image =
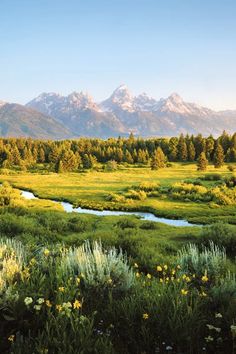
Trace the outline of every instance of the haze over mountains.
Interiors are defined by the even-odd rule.
[[[50,138],[54,139],[71,138],[83,136],[106,138],[114,136],[127,136],[130,132],[144,137],[157,136],[174,136],[182,133],[210,135],[208,134],[219,135],[224,129],[230,133],[236,132],[236,111],[230,110],[217,112],[193,103],[186,103],[176,92],[165,99],[156,100],[144,93],[134,97],[125,85],[120,85],[109,98],[99,103],[95,102],[91,96],[82,92],[74,92],[65,97],[55,93],[43,93],[31,101],[25,106],[14,104],[10,104],[0,101],[0,135],[5,136],[30,136],[38,138]]]

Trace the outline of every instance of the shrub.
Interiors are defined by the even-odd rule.
[[[154,230],[158,229],[158,227],[157,223],[149,221],[145,221],[147,222],[143,222],[140,226],[140,229],[147,230]]]
[[[108,201],[119,203],[124,203],[126,201],[125,197],[119,194],[114,193],[110,193],[104,198]]]
[[[226,270],[226,254],[224,248],[220,248],[212,242],[210,242],[209,247],[204,247],[202,251],[200,251],[196,244],[189,244],[178,252],[177,260],[177,264],[180,265],[181,272],[185,273],[196,274],[203,274],[207,273],[207,276],[213,280],[214,280],[224,274]]]
[[[2,294],[6,289],[14,284],[21,277],[25,259],[24,251],[22,245],[18,242],[14,240],[8,239],[1,239],[0,242],[0,294]]]
[[[222,178],[221,174],[217,173],[209,173],[204,176],[200,178],[204,180],[207,181],[220,181]]]
[[[223,246],[226,250],[227,254],[234,256],[236,255],[236,230],[234,226],[226,224],[221,223],[217,223],[212,225],[204,227],[201,233],[199,240],[199,242],[206,246],[208,246],[210,241],[211,241],[216,245],[222,248]]]
[[[113,247],[107,250],[103,249],[101,242],[94,241],[91,245],[89,241],[86,241],[81,247],[75,248],[71,248],[66,252],[62,258],[61,263],[63,274],[82,276],[85,287],[91,288],[95,288],[103,290],[107,288],[111,288],[114,290],[120,290],[124,291],[130,289],[134,282],[134,275],[128,264],[126,256],[122,252]]]
[[[140,200],[145,200],[147,197],[146,192],[142,190],[137,191],[135,190],[130,189],[125,195],[125,197],[129,199]]]
[[[131,228],[136,228],[137,226],[136,222],[134,221],[130,218],[122,218],[114,225],[122,229]]]
[[[135,186],[132,188],[140,191],[150,192],[155,191],[157,191],[159,189],[160,185],[159,183],[145,182],[143,182],[138,185],[139,186]]]
[[[227,167],[230,172],[234,172],[235,170],[235,166],[231,165],[230,165]]]

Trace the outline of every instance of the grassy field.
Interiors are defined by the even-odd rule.
[[[206,224],[220,220],[232,222],[236,215],[236,208],[233,206],[222,206],[219,208],[209,203],[173,200],[166,195],[165,196],[148,198],[143,201],[137,200],[133,200],[126,204],[110,202],[106,201],[106,196],[110,193],[122,193],[133,186],[137,186],[140,182],[149,182],[153,183],[158,182],[164,187],[171,186],[173,183],[198,178],[207,174],[219,173],[223,176],[228,176],[231,174],[228,170],[226,165],[220,169],[215,169],[214,166],[209,166],[207,172],[197,172],[195,164],[184,164],[176,163],[169,168],[153,171],[146,167],[123,167],[115,172],[93,171],[61,174],[51,173],[44,174],[35,172],[33,173],[20,173],[5,175],[0,175],[0,181],[7,181],[18,188],[27,189],[32,191],[41,198],[64,200],[69,201],[75,205],[81,205],[85,207],[95,208],[120,209],[133,209],[150,211],[159,216],[187,219],[192,222]],[[209,186],[214,185],[214,182],[202,181],[203,185]]]

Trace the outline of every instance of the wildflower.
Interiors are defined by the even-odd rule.
[[[231,327],[230,327],[233,338],[236,338],[236,325],[231,325]]]
[[[165,269],[163,270],[165,270],[169,269],[168,268],[167,264],[166,266],[165,264],[163,268]]]
[[[161,266],[157,266],[157,270],[158,272],[162,272],[162,267]]]
[[[207,326],[209,330],[213,330],[215,327],[212,325],[208,324],[205,326]]]
[[[174,347],[168,346],[166,347],[166,351],[170,351],[174,349],[172,348]]]
[[[61,287],[58,288],[59,293],[60,292],[64,292],[65,290],[65,288],[61,286]]]
[[[186,276],[185,280],[186,282],[190,282],[191,280],[189,276]]]
[[[45,298],[39,298],[37,301],[37,303],[41,305],[42,304],[43,304],[45,300],[43,299]]]
[[[222,318],[223,317],[221,313],[216,313],[215,316],[215,318]]]
[[[79,285],[81,281],[79,277],[76,278],[76,283]]]
[[[192,278],[195,279],[196,277],[195,273],[194,275],[193,273]]]
[[[217,333],[220,333],[221,332],[221,328],[217,327],[214,328]]]
[[[183,274],[182,279],[185,280],[187,276],[185,275],[187,274]]]
[[[171,274],[174,275],[175,275],[176,272],[175,269],[172,269]]]
[[[148,279],[151,279],[151,274],[148,273],[147,276]]]
[[[201,279],[202,281],[203,282],[207,282],[209,280],[206,274],[204,276],[203,275]]]
[[[26,297],[24,300],[25,305],[28,306],[33,302],[33,299],[30,297]]]
[[[138,264],[136,263],[134,263],[134,267],[137,268],[138,268]]]
[[[63,311],[62,310],[62,305],[58,304],[57,303],[56,308],[58,311],[59,312]]]
[[[36,305],[38,304],[34,305],[34,309],[37,311],[40,311],[41,309],[41,305]]]
[[[31,267],[32,266],[35,265],[37,262],[35,258],[32,258],[29,263]]]
[[[149,318],[149,315],[146,313],[143,314],[143,319],[146,320]]]
[[[169,277],[166,277],[166,282],[170,281],[169,280]]]
[[[21,273],[23,281],[25,279],[29,279],[30,276],[29,269],[27,266]]]
[[[179,265],[177,265],[177,269],[181,269],[181,266]]]
[[[48,249],[44,249],[44,252],[43,252],[46,257],[49,256],[50,252]]]
[[[181,290],[181,294],[185,296],[188,294],[188,290],[182,289]]]
[[[113,282],[111,278],[110,278],[107,280],[108,284],[112,284]]]
[[[8,339],[9,342],[13,342],[15,338],[15,334],[14,336],[13,334],[9,336]]]
[[[136,272],[136,276],[137,278],[140,277],[140,273],[138,272]]]
[[[78,309],[82,307],[82,304],[79,300],[75,300],[73,304],[73,308],[76,309]]]
[[[208,295],[203,291],[202,292],[200,295],[200,296],[205,297]]]
[[[159,281],[161,282],[159,283],[163,283],[163,279],[161,277]]]
[[[211,342],[215,339],[209,335],[208,337],[205,337],[206,342]]]
[[[50,301],[51,300],[46,300],[45,303],[46,306],[50,308],[51,306],[52,308],[52,305]]]

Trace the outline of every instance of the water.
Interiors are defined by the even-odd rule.
[[[63,202],[55,201],[53,202],[61,204],[65,212],[69,213],[73,212],[90,214],[98,216],[115,216],[126,215],[128,216],[133,215],[137,216],[142,220],[149,221],[158,222],[173,226],[197,226],[197,225],[192,224],[185,220],[179,219],[177,220],[159,217],[158,217],[151,213],[145,212],[135,212],[116,211],[104,210],[100,211],[100,210],[89,209],[78,207],[79,208],[74,208],[72,204],[68,202]],[[38,199],[32,192],[21,190],[21,193],[22,197],[28,200],[34,199]]]

